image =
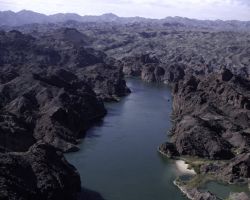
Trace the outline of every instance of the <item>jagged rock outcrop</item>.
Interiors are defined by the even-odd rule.
[[[243,153],[238,155],[234,158],[227,162],[220,162],[218,161],[213,163],[205,164],[201,165],[200,170],[201,173],[206,174],[210,174],[217,177],[218,178],[225,182],[232,183],[247,183],[250,176],[250,153]]]
[[[150,82],[154,82],[155,80],[155,74],[154,76],[155,68],[157,68],[159,66],[160,62],[158,59],[158,58],[151,54],[144,54],[140,55],[128,57],[123,58],[121,62],[122,62],[123,66],[123,71],[126,75],[133,76],[137,76],[143,78],[141,79]],[[156,73],[160,75],[161,73],[162,75],[164,74],[163,70],[162,72],[158,69]]]
[[[102,102],[97,99],[95,94],[87,84],[77,78],[77,76],[67,71],[61,69],[57,70],[46,71],[40,74],[32,74],[22,75],[0,86],[1,106],[1,116],[4,117],[1,136],[4,140],[1,140],[1,146],[10,151],[21,151],[28,147],[32,141],[38,140],[42,140],[64,151],[74,150],[77,143],[77,139],[89,126],[93,122],[99,119],[105,115],[106,111]],[[24,148],[17,149],[21,144]],[[19,145],[15,145],[20,138]],[[12,127],[10,130],[10,124]]]
[[[243,192],[241,193],[234,193],[230,194],[229,198],[227,199],[230,200],[249,200],[250,199],[247,195],[247,194]]]
[[[37,38],[31,36],[14,30],[7,33],[2,31],[0,34],[0,44],[1,48],[0,65],[1,67],[0,74],[8,73],[7,77],[0,75],[0,82],[4,82],[9,81],[20,74],[31,72],[38,73],[45,70],[49,67],[67,70],[77,75],[79,79],[85,81],[89,78],[90,83],[95,91],[98,91],[99,96],[102,97],[111,99],[115,96],[122,97],[130,91],[126,86],[120,67],[115,65],[115,61],[107,57],[105,53],[89,48],[88,45],[92,40],[87,36],[72,28],[61,28],[51,32],[47,32],[43,35]]]
[[[190,116],[184,116],[176,125],[174,131],[173,141],[176,146],[177,151],[182,155],[188,155],[197,156],[205,158],[216,159],[229,159],[233,157],[233,153],[231,151],[231,147],[230,143],[224,140],[218,132],[207,122],[199,118],[194,117]]]
[[[230,160],[230,163],[222,167],[221,170],[222,176],[228,181],[233,183],[239,179],[239,177],[242,178],[248,179],[250,176],[250,153],[243,153],[245,154],[241,154],[235,157],[234,159]]]
[[[72,200],[76,200],[81,188],[80,177],[75,168],[67,162],[61,152],[49,145],[39,142],[31,147],[27,152],[19,153],[11,152],[13,153],[0,153],[0,199],[6,199],[25,200],[29,199],[46,200],[55,200],[59,199]]]
[[[156,56],[151,54],[143,54],[138,56],[130,57],[126,57],[121,60],[123,67],[123,71],[126,75],[139,77],[143,80],[147,82],[154,82],[170,84],[178,82],[178,81],[183,79],[185,75],[185,65],[178,63],[169,64],[161,63],[160,59]]]
[[[76,199],[81,189],[80,178],[74,167],[67,163],[61,152],[65,152],[78,150],[77,144],[79,139],[93,123],[102,118],[107,113],[102,100],[116,100],[120,97],[125,95],[129,92],[120,67],[115,65],[115,61],[109,58],[103,53],[86,46],[92,41],[87,36],[72,28],[62,28],[52,33],[48,31],[45,35],[32,36],[18,31],[0,32],[0,153],[0,199],[38,199],[42,200],[49,199],[53,200],[60,199]]]
[[[219,74],[212,74],[205,77],[196,77],[192,76],[176,84],[173,90],[173,94],[174,98],[173,103],[173,110],[174,124],[172,132],[173,134],[173,141],[175,144],[178,152],[183,155],[189,155],[205,157],[212,159],[228,159],[233,157],[233,148],[238,149],[238,152],[244,152],[247,148],[249,151],[249,139],[247,134],[249,126],[250,126],[249,121],[250,112],[248,106],[250,95],[249,81],[238,76],[235,76],[227,70]]]
[[[201,164],[199,169],[200,173],[212,175],[223,181],[233,183],[240,183],[247,182],[250,177],[249,144],[250,110],[248,105],[250,101],[250,81],[234,74],[226,68],[219,73],[215,73],[205,76],[186,76],[183,81],[177,82],[173,88],[173,119],[174,123],[171,131],[172,143],[164,146],[161,149],[166,155],[174,149],[181,155],[190,155],[217,161]]]
[[[202,192],[200,191],[196,188],[191,188],[185,185],[180,184],[176,182],[175,183],[175,184],[189,199],[194,200],[217,200],[217,199],[216,195],[213,194],[209,192]]]
[[[126,85],[121,68],[117,67],[114,60],[110,59],[103,53],[90,48],[85,47],[91,40],[86,36],[75,29],[63,28],[55,32],[36,38],[29,35],[23,34],[19,31],[1,32],[0,36],[1,52],[3,52],[0,57],[1,62],[0,75],[0,94],[1,98],[0,105],[1,126],[2,132],[0,135],[1,139],[1,146],[8,151],[24,151],[37,140],[42,140],[64,151],[76,150],[77,140],[94,121],[103,117],[106,112],[103,104],[101,100],[116,100],[130,92]],[[17,143],[23,134],[24,141]]]
[[[180,155],[176,148],[176,146],[172,143],[168,142],[164,142],[166,143],[161,144],[158,149],[158,151],[169,158],[173,158],[178,156]]]
[[[121,97],[126,95],[130,93],[130,89],[126,86],[126,83],[124,79],[124,75],[121,67],[113,65],[101,64],[97,64],[99,65],[90,66],[86,68],[82,69],[77,72],[78,77],[84,78],[93,89],[97,96],[105,101],[110,101],[117,100]]]

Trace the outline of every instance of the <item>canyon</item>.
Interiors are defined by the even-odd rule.
[[[249,144],[250,110],[250,41],[249,22],[213,21],[204,21],[181,18],[168,18],[161,20],[139,19],[132,18],[124,19],[111,15],[106,15],[84,21],[69,18],[65,20],[40,22],[31,25],[31,22],[8,25],[2,23],[0,36],[0,164],[1,171],[8,171],[0,176],[1,198],[25,199],[29,196],[39,199],[59,199],[62,195],[66,199],[76,199],[81,187],[80,178],[75,168],[66,161],[62,153],[77,151],[79,140],[93,124],[101,120],[106,114],[104,102],[118,101],[131,92],[124,77],[129,76],[137,77],[146,82],[167,84],[171,87],[173,99],[172,127],[169,132],[171,139],[167,143],[159,144],[159,150],[170,157],[190,157],[203,160],[199,162],[187,160],[200,176],[210,176],[226,183],[247,183],[250,176]],[[194,199],[205,199],[198,191]],[[33,177],[29,182],[23,174],[28,174]],[[21,171],[14,171],[17,166]],[[26,191],[22,190],[24,184]]]

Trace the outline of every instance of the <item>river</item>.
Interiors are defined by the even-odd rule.
[[[163,158],[157,151],[157,146],[167,140],[167,132],[171,127],[170,117],[172,108],[171,91],[166,85],[148,84],[136,79],[128,79],[127,83],[132,93],[126,97],[122,98],[120,102],[116,103],[108,103],[106,106],[108,113],[101,123],[90,129],[80,145],[80,151],[66,155],[68,161],[74,165],[80,173],[82,180],[82,185],[86,188],[99,193],[104,200],[187,200],[173,183],[178,173],[176,169],[174,161]]]
[[[127,83],[132,93],[126,97],[122,98],[120,102],[116,103],[107,103],[106,106],[108,113],[105,117],[102,122],[90,129],[80,145],[80,151],[73,153],[66,154],[67,160],[75,166],[81,175],[82,184],[85,192],[89,196],[88,200],[185,200],[187,199],[173,183],[173,181],[180,173],[177,169],[174,161],[162,157],[157,151],[158,145],[167,140],[167,132],[171,127],[171,122],[170,118],[172,110],[172,106],[171,91],[166,85],[160,84],[145,83],[137,79],[127,79]],[[241,186],[225,185],[213,181],[206,184],[200,189],[204,191],[210,191],[222,198],[226,198],[232,192],[245,192],[250,194],[249,190],[247,186]]]

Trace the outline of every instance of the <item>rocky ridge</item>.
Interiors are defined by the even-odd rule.
[[[75,29],[64,28],[57,30],[54,34],[35,37],[15,30],[0,33],[0,146],[0,167],[2,172],[0,176],[0,199],[48,199],[55,200],[60,198],[67,199],[77,199],[81,188],[80,178],[75,168],[66,161],[61,152],[76,151],[79,138],[84,136],[87,129],[95,122],[101,119],[106,113],[103,101],[115,101],[129,92],[120,67],[115,66],[115,62],[103,53],[88,47],[89,39]]]
[[[112,60],[108,60],[105,54],[91,49],[84,49],[85,42],[81,33],[74,29],[63,29],[56,33],[61,36],[56,39],[47,37],[36,39],[29,35],[25,35],[17,31],[12,31],[8,33],[2,32],[0,36],[1,46],[1,73],[0,86],[2,126],[1,127],[6,134],[2,134],[5,149],[20,151],[19,146],[16,141],[21,129],[28,139],[22,145],[29,147],[30,143],[35,140],[43,140],[64,151],[74,149],[77,142],[77,138],[85,131],[92,122],[101,118],[105,115],[106,111],[101,100],[115,100],[129,92],[120,69],[112,65]],[[10,123],[14,124],[10,135],[10,128],[5,128]],[[77,34],[80,40],[77,40]]]
[[[99,16],[91,15],[80,16],[80,15],[73,13],[59,13],[51,15],[47,15],[39,13],[34,12],[29,10],[22,10],[18,12],[6,11],[0,11],[0,26],[18,26],[37,23],[42,24],[57,23],[71,21],[81,22],[96,23],[96,22],[103,23],[114,23],[120,25],[124,25],[138,23],[157,24],[161,26],[169,27],[174,28],[190,28],[194,29],[199,28],[211,29],[220,30],[243,31],[250,31],[250,25],[249,21],[241,22],[243,21],[231,20],[226,21],[218,20],[215,21],[211,20],[203,20],[191,19],[183,17],[168,17],[161,19],[155,19],[140,17],[120,17],[112,13],[107,13]],[[147,36],[149,34],[143,34]]]

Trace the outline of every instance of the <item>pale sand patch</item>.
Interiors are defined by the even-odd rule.
[[[177,160],[176,162],[176,166],[178,170],[179,171],[184,174],[189,174],[194,175],[197,173],[192,169],[188,169],[188,164],[184,163],[186,162],[182,160]]]

